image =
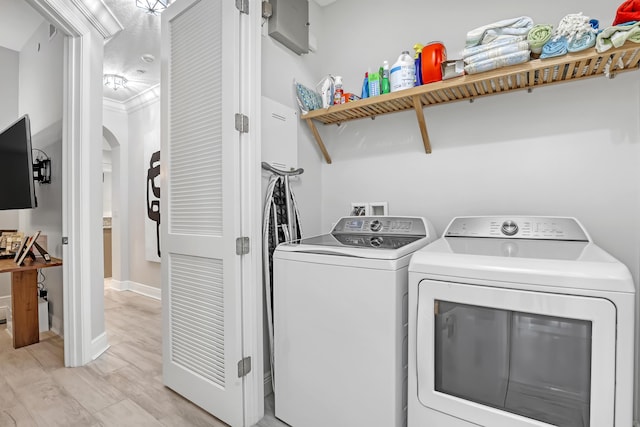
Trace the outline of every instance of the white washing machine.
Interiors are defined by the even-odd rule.
[[[409,374],[408,423],[410,427],[552,427],[627,427],[632,426],[635,287],[627,267],[593,243],[584,228],[573,218],[531,217],[458,217],[451,222],[442,237],[413,256],[409,270]]]
[[[330,234],[304,239],[298,243],[278,245],[274,253],[274,344],[275,416],[293,427],[352,427],[356,426],[379,427],[398,427],[406,425],[407,350],[407,273],[411,254],[435,239],[435,232],[430,222],[422,218],[408,217],[346,217],[339,220]]]

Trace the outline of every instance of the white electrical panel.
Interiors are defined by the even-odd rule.
[[[279,103],[269,98],[262,96],[262,161],[266,162],[279,169],[288,170],[297,168],[298,161],[297,138],[299,120],[297,116],[297,111],[285,105]]]

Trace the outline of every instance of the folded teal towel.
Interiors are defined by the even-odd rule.
[[[567,50],[570,52],[578,52],[595,46],[596,40],[596,34],[592,32],[587,32],[576,38],[572,40],[568,43]]]
[[[565,37],[561,37],[557,39],[551,39],[543,46],[542,50],[542,54],[540,55],[540,59],[549,58],[565,55],[567,53],[568,45],[567,39]]]

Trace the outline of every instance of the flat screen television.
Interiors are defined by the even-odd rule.
[[[33,208],[37,207],[34,178],[32,154],[32,148],[29,116],[25,114],[0,133],[0,176],[2,180],[0,187],[0,210],[21,209]]]

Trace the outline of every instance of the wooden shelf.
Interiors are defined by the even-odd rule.
[[[409,110],[415,110],[426,154],[431,153],[431,147],[423,111],[424,107],[465,100],[473,102],[475,98],[526,89],[531,90],[536,87],[593,77],[608,73],[612,78],[615,73],[637,69],[640,61],[640,45],[630,42],[619,48],[614,48],[600,54],[593,49],[549,59],[536,60],[479,74],[468,75],[348,103],[310,112],[300,117],[307,122],[327,163],[333,162],[316,128],[315,121],[326,125],[337,124],[353,120]]]

